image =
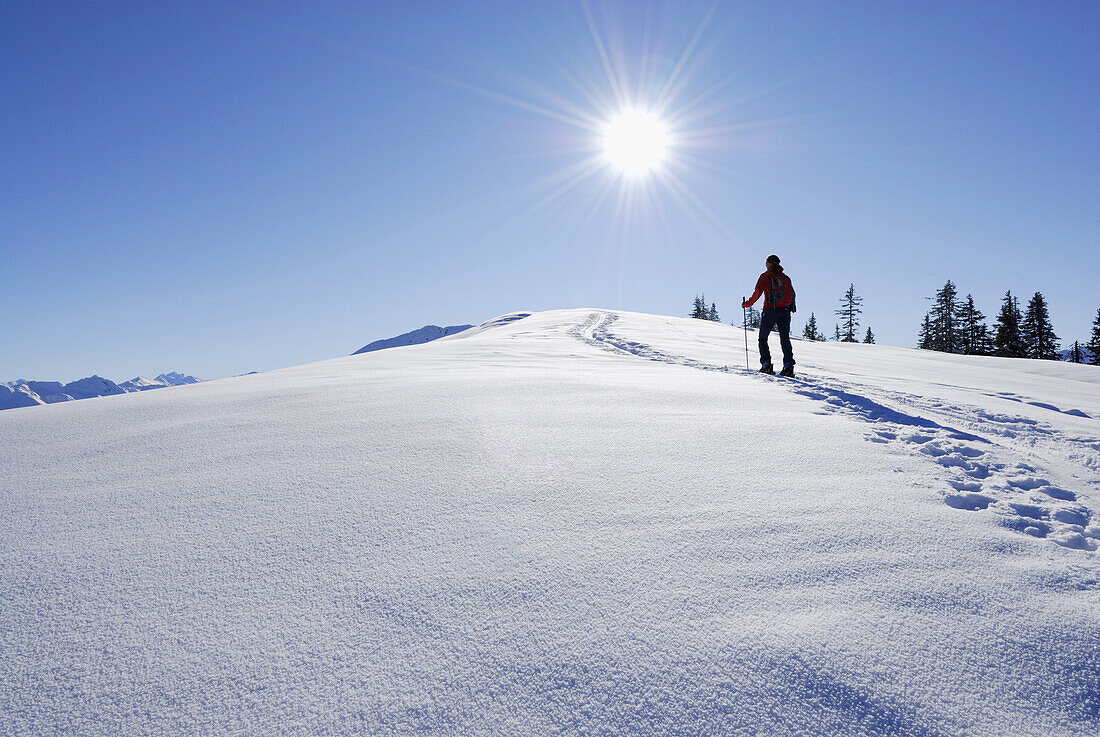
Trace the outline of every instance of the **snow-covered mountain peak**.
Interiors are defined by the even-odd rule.
[[[154,380],[168,386],[179,386],[200,383],[202,380],[192,376],[173,371],[173,372],[159,374]]]
[[[75,399],[84,399],[94,397],[114,395],[126,392],[114,382],[96,375],[65,384],[62,391]]]
[[[142,376],[138,376],[128,381],[120,383],[119,386],[127,391],[141,391],[156,388],[162,388],[168,385],[164,382],[146,377]]]

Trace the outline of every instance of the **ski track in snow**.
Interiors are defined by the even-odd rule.
[[[866,439],[874,443],[892,445],[901,452],[916,452],[941,467],[939,475],[945,482],[944,503],[953,508],[968,511],[988,510],[997,514],[1000,525],[1025,534],[1048,539],[1064,547],[1095,552],[1100,542],[1100,519],[1079,497],[1079,493],[1054,484],[1047,478],[1053,475],[995,438],[1012,439],[1031,446],[1056,442],[1079,449],[1068,458],[1088,473],[1100,468],[1100,439],[1072,437],[1032,419],[990,412],[982,408],[957,405],[896,391],[879,391],[879,398],[921,414],[911,414],[868,397],[866,386],[813,377],[780,378],[666,353],[646,344],[629,340],[610,332],[618,316],[608,312],[594,312],[571,331],[572,336],[589,345],[618,354],[627,354],[659,362],[783,383],[794,392],[821,403],[823,413],[843,413],[873,424]],[[995,396],[1081,417],[1088,417],[1078,410],[1063,410],[1000,392]],[[927,413],[978,432],[969,432],[929,419]]]

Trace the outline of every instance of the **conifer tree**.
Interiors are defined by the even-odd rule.
[[[866,344],[875,344],[875,338],[872,332],[870,327],[868,325],[865,336],[862,342]]]
[[[837,342],[842,342],[842,336],[839,324],[835,324],[835,334],[833,339]]]
[[[1092,333],[1089,341],[1085,346],[1089,355],[1088,363],[1091,365],[1100,365],[1100,309],[1098,309],[1097,314],[1092,326]]]
[[[811,315],[804,328],[803,333],[803,337],[812,341],[821,341],[825,340],[825,336],[819,332],[817,322],[814,313],[811,311]]]
[[[994,355],[1002,357],[1025,357],[1026,350],[1021,332],[1021,325],[1022,317],[1017,300],[1008,290],[1002,300],[1001,309],[996,321],[996,328],[993,340],[994,350]]]
[[[932,350],[951,353],[959,353],[961,346],[961,339],[958,321],[959,309],[956,285],[949,279],[941,289],[937,291],[929,314],[930,332],[928,336],[928,347]]]
[[[1067,360],[1079,364],[1084,363],[1084,359],[1082,350],[1080,346],[1079,341],[1075,341]]]
[[[704,297],[700,295],[695,297],[693,308],[690,317],[697,319],[708,319],[706,314],[707,310],[705,303]]]
[[[1059,349],[1059,339],[1053,330],[1045,300],[1040,292],[1036,292],[1030,301],[1021,327],[1021,331],[1026,349],[1026,357],[1047,360],[1060,360]]]
[[[708,312],[707,319],[711,321],[720,322],[719,315],[715,303],[712,302],[710,308]]]
[[[960,305],[958,314],[961,339],[961,352],[966,355],[990,355],[992,347],[989,329],[985,322],[985,316],[975,305],[972,295],[968,294],[964,302]]]
[[[918,335],[918,349],[931,350],[932,341],[931,343],[932,328],[930,315],[926,314],[923,321],[922,326]]]
[[[853,283],[849,288],[840,300],[842,308],[835,310],[835,314],[840,317],[843,328],[841,341],[846,342],[857,342],[856,333],[859,324],[860,306],[863,298],[856,296]]]

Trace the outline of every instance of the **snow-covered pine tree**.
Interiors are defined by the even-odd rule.
[[[959,313],[959,308],[956,285],[949,279],[941,289],[937,291],[933,301],[933,305],[929,313],[931,328],[931,332],[929,336],[929,348],[940,352],[955,353],[961,352],[961,338],[958,319]]]
[[[962,353],[966,355],[990,355],[992,348],[992,342],[984,314],[976,307],[972,295],[968,294],[959,307],[959,323]]]
[[[1045,300],[1040,292],[1036,292],[1029,303],[1021,328],[1028,357],[1046,360],[1060,360],[1059,349],[1059,337],[1054,333]]]
[[[712,302],[708,312],[707,319],[711,321],[720,322],[719,315],[715,303]]]
[[[866,344],[875,344],[875,338],[870,327],[868,325],[865,336],[862,342]]]
[[[705,301],[703,296],[696,296],[694,302],[693,308],[690,317],[697,319],[707,319]]]
[[[812,341],[821,341],[825,340],[825,336],[819,332],[816,319],[814,313],[811,311],[811,315],[804,328],[803,333],[803,337]]]
[[[1067,359],[1071,362],[1080,364],[1084,362],[1083,352],[1078,341],[1074,341],[1073,347],[1071,350]]]
[[[1092,333],[1089,342],[1085,345],[1089,355],[1088,362],[1091,365],[1100,365],[1100,309],[1098,309],[1097,314],[1092,326]]]
[[[923,320],[922,326],[918,335],[918,349],[931,350],[932,340],[932,328],[930,315],[926,314]]]
[[[1008,290],[1003,298],[999,314],[996,321],[996,327],[993,339],[994,355],[1002,357],[1026,357],[1026,349],[1021,332],[1021,326],[1022,316],[1018,305],[1018,301]]]
[[[849,288],[840,300],[842,308],[835,310],[835,314],[840,317],[843,328],[841,340],[845,342],[857,342],[856,333],[859,324],[860,306],[863,298],[856,296],[853,283]]]

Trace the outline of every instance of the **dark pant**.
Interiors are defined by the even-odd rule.
[[[762,311],[758,337],[761,366],[771,365],[771,355],[768,343],[768,338],[773,328],[778,329],[785,367],[795,365],[790,337],[791,312],[786,306],[777,308],[767,308]]]

